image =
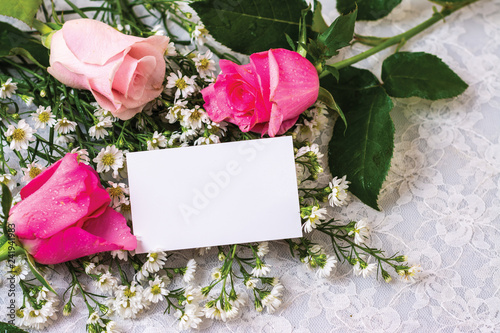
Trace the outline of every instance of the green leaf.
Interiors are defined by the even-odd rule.
[[[314,8],[312,22],[312,29],[313,31],[318,33],[322,33],[328,29],[328,26],[325,21],[322,15],[322,6],[320,2],[316,0],[314,2]]]
[[[7,220],[9,215],[10,209],[12,205],[12,202],[13,198],[10,190],[6,184],[2,183],[1,184],[2,192],[2,196],[1,201],[3,217]]]
[[[332,110],[337,112],[343,121],[345,125],[346,128],[347,126],[347,122],[344,114],[340,107],[336,102],[332,95],[329,91],[322,87],[320,87],[318,96],[318,100],[322,102],[326,105]]]
[[[33,257],[25,250],[25,252],[28,264],[32,272],[39,282],[49,290],[56,294],[57,294],[40,272],[37,267]]]
[[[337,0],[337,9],[340,13],[345,14],[350,12],[355,9],[357,3],[358,11],[357,20],[376,20],[383,17],[387,16],[396,6],[400,4],[402,0]]]
[[[379,210],[377,200],[380,190],[389,170],[394,144],[393,140],[394,132],[394,126],[390,116],[393,105],[391,99],[384,90],[375,76],[369,71],[352,67],[348,67],[340,70],[340,82],[336,83],[333,77],[329,76],[322,79],[321,85],[329,90],[344,112],[349,127],[346,128],[343,122],[337,121],[334,127],[333,135],[329,145],[329,165],[332,175],[339,177],[346,175],[351,184],[349,190],[363,202],[373,208]]]
[[[43,0],[0,0],[0,15],[10,16],[18,19],[26,23],[30,26],[32,26],[33,21],[38,10]]]
[[[17,327],[11,324],[6,323],[4,322],[0,322],[0,332],[3,333],[28,333],[28,332]]]
[[[456,4],[468,2],[470,0],[430,0],[430,1],[440,5],[443,6],[454,5]]]
[[[318,40],[326,45],[328,49],[326,56],[329,57],[339,54],[337,50],[341,48],[349,45],[353,38],[354,32],[354,28],[358,10],[357,10],[356,6],[353,11],[345,15],[339,16],[330,26],[325,32],[318,36]]]
[[[47,49],[37,40],[16,28],[4,22],[0,22],[0,57],[16,55],[21,55],[26,57],[36,63],[45,67],[49,66],[49,54]]]
[[[203,0],[189,4],[197,12],[208,31],[216,40],[234,51],[246,54],[265,51],[271,48],[290,48],[284,34],[294,37],[299,35],[299,24],[302,10],[309,7],[304,0],[257,0],[242,3],[231,0]],[[310,27],[312,19],[312,13],[307,14],[307,23]]]
[[[389,95],[396,97],[408,97],[417,96],[423,98],[432,100],[455,97],[463,92],[469,86],[440,59],[436,56],[422,52],[410,53],[412,52],[400,52],[386,58],[382,66],[382,79],[384,82],[384,87]]]

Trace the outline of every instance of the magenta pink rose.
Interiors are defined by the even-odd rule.
[[[210,118],[215,122],[226,121],[236,124],[244,132],[252,131],[271,136],[282,134],[295,124],[300,114],[315,102],[318,96],[319,88],[319,79],[315,67],[306,59],[295,52],[283,49],[272,49],[265,52],[255,53],[250,56],[250,63],[245,65],[239,65],[227,60],[220,60],[221,73],[217,78],[216,82],[201,91],[205,102],[204,106]]]
[[[108,193],[102,186],[96,171],[89,166],[77,161],[77,154],[67,154],[67,155],[40,174],[21,190],[22,201],[14,206],[10,212],[9,223],[13,223],[15,227],[15,233],[22,245],[34,258],[38,262],[44,264],[56,264],[100,252],[115,250],[135,250],[137,243],[136,238],[132,235],[124,217],[109,206],[111,200]]]
[[[61,29],[53,35],[50,50],[50,65],[48,72],[64,84],[74,88],[90,90],[101,107],[112,112],[114,116],[124,120],[129,119],[141,111],[146,104],[159,96],[162,92],[166,66],[164,58],[164,54],[169,42],[169,38],[164,36],[152,36],[146,39],[123,34],[111,27],[99,21],[88,19],[79,19],[66,22]]]

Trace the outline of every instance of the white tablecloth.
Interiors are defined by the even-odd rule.
[[[500,328],[500,69],[500,1],[483,0],[456,13],[406,44],[402,50],[428,52],[439,56],[471,86],[458,98],[432,102],[416,98],[395,100],[395,107],[391,114],[396,127],[394,160],[379,200],[382,211],[378,212],[354,200],[346,207],[330,211],[332,215],[344,220],[365,218],[371,226],[372,245],[386,250],[388,254],[399,252],[408,255],[411,263],[420,263],[423,269],[420,280],[413,284],[405,284],[396,279],[389,284],[373,278],[353,277],[351,266],[341,263],[329,278],[319,279],[301,263],[291,257],[285,242],[271,242],[267,262],[273,266],[272,275],[279,276],[286,289],[283,299],[284,303],[275,314],[256,313],[250,303],[235,321],[224,323],[205,320],[203,325],[208,331],[269,332],[498,332]],[[406,0],[384,20],[376,23],[360,22],[356,28],[357,34],[391,36],[412,27],[431,15],[431,4],[423,0]],[[124,332],[173,332],[178,330],[174,316],[162,314],[165,306],[161,304],[141,315],[139,319],[119,321]],[[47,331],[56,332],[84,332],[88,314],[81,300],[77,299],[78,308],[68,317],[62,317]],[[209,273],[218,263],[215,251],[204,257],[196,257],[194,251],[182,251],[178,256],[186,259],[195,256],[200,268],[195,281],[206,285]],[[390,49],[356,65],[371,69],[379,76],[382,60],[395,49]],[[53,274],[50,278],[58,291],[63,291],[70,278],[61,266],[62,275]],[[324,13],[330,23],[337,15],[334,2],[325,5]],[[5,309],[6,291],[4,287],[0,293],[0,308]],[[364,46],[356,45],[345,56],[364,50]],[[326,145],[332,127],[320,138]]]

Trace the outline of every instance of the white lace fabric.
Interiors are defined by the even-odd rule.
[[[241,332],[500,332],[500,1],[482,0],[459,11],[406,43],[401,50],[433,53],[438,56],[469,84],[469,88],[457,98],[429,102],[418,98],[394,99],[395,106],[391,113],[396,128],[394,158],[379,200],[382,211],[375,211],[355,199],[346,207],[329,211],[331,215],[344,221],[366,219],[371,227],[371,245],[384,249],[387,254],[399,253],[408,255],[410,263],[420,264],[423,270],[420,280],[413,284],[404,284],[396,275],[389,285],[381,279],[354,277],[350,265],[340,263],[329,278],[319,279],[295,258],[291,257],[286,242],[272,242],[266,260],[272,267],[271,274],[279,277],[286,289],[281,307],[273,314],[254,312],[252,303],[245,305],[237,319],[226,323],[205,320],[202,326],[208,332],[226,331]],[[364,35],[389,36],[403,32],[432,15],[432,4],[422,0],[406,0],[381,22],[359,22],[355,32]],[[164,315],[164,303],[160,303],[134,320],[118,320],[122,332],[178,332],[176,319],[171,315]],[[61,317],[46,331],[55,332],[84,332],[88,313],[81,299],[77,296],[75,309],[69,317]],[[212,268],[219,264],[215,250],[203,257],[197,257],[194,250],[179,252],[184,259],[195,257],[200,267],[195,279],[198,284],[206,284]],[[374,71],[378,76],[384,58],[395,51],[391,48],[356,65]],[[68,272],[61,266],[58,270],[61,274],[53,274],[48,278],[61,296],[70,281]],[[334,3],[324,1],[324,13],[328,23],[338,15]],[[326,163],[327,146],[331,133],[331,125],[319,139]],[[9,300],[5,286],[0,291],[0,308],[4,311]],[[340,56],[346,57],[367,48],[357,44]],[[313,238],[327,247],[327,241],[313,234]],[[330,176],[325,173],[319,180],[325,184]],[[17,289],[18,303],[22,293]]]

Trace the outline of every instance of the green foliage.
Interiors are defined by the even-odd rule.
[[[2,225],[2,229],[3,235],[7,237],[8,236],[7,223],[11,206],[12,206],[12,202],[13,198],[11,193],[10,190],[6,184],[2,183],[1,184],[2,194],[1,201],[2,211],[2,215],[3,221],[1,221]]]
[[[299,35],[299,22],[301,18],[301,11],[309,7],[304,0],[255,0],[250,2],[229,0],[203,0],[189,4],[198,14],[207,29],[217,41],[237,52],[248,54],[265,51],[271,48],[290,48],[284,34],[294,37]],[[312,14],[308,13],[306,22],[310,27],[312,19]]]
[[[391,99],[384,90],[375,76],[367,70],[352,67],[340,70],[340,80],[338,84],[333,77],[328,76],[321,80],[322,86],[329,90],[344,112],[346,120],[349,125],[346,129],[344,122],[337,121],[334,128],[333,136],[329,144],[329,166],[333,175],[340,177],[347,174],[347,178],[351,183],[349,190],[366,204],[373,208],[378,210],[377,198],[390,166],[394,145],[393,141],[394,127],[390,115],[393,105]]]
[[[26,331],[19,328],[15,326],[4,322],[0,322],[0,332],[5,333],[27,333]]]
[[[344,47],[349,45],[353,38],[354,32],[354,28],[358,10],[356,7],[352,12],[348,13],[349,14],[339,16],[330,26],[325,32],[318,36],[319,41],[326,45],[327,49],[326,56],[331,57],[339,53],[337,50]]]
[[[49,64],[49,56],[48,51],[38,40],[31,38],[28,34],[23,32],[7,23],[0,22],[0,57],[16,55],[21,55],[26,57],[34,62],[47,67]]]
[[[456,74],[437,56],[421,52],[412,53],[410,52],[399,52],[385,59],[382,68],[382,79],[384,82],[384,87],[389,95],[396,97],[406,97],[417,96],[423,98],[432,100],[455,97],[463,92],[469,86]]]
[[[322,33],[328,29],[328,26],[324,20],[323,16],[322,15],[322,6],[320,2],[316,0],[314,2],[314,6],[312,22],[312,29],[313,31],[318,33]]]
[[[42,0],[0,0],[0,15],[4,15],[18,19],[26,23],[31,27],[34,19],[39,7],[42,3]]]
[[[358,11],[357,20],[376,20],[386,16],[398,5],[401,3],[401,0],[337,0],[337,9],[340,13],[345,14],[350,12],[354,10],[357,3]]]
[[[454,5],[467,2],[471,0],[428,0],[432,2],[433,2],[442,6]]]
[[[318,100],[322,102],[326,105],[332,110],[338,113],[347,128],[347,122],[344,114],[340,107],[336,102],[332,95],[329,91],[322,87],[320,87],[318,96]]]

